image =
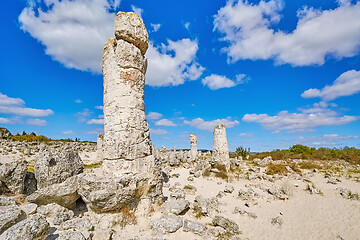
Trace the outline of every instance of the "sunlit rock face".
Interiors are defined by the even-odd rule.
[[[220,124],[215,127],[214,132],[213,148],[212,157],[215,162],[221,162],[227,165],[228,165],[229,157],[229,153],[227,140],[225,124]]]
[[[197,138],[195,134],[193,133],[191,133],[189,137],[191,146],[190,155],[191,160],[195,160],[196,159],[198,154],[197,149]]]
[[[119,12],[116,17],[115,22],[115,38],[110,38],[104,47],[103,58],[104,102],[104,129],[103,152],[103,159],[108,160],[124,159],[125,160],[132,160],[145,157],[151,155],[151,143],[149,129],[148,125],[146,121],[144,99],[145,76],[147,65],[147,60],[145,55],[148,45],[148,35],[144,23],[136,14],[132,13]]]

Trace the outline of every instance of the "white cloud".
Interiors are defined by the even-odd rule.
[[[40,1],[42,0],[33,1],[29,0],[29,6],[24,9],[19,16],[19,20],[22,30],[29,33],[33,37],[42,43],[45,47],[45,52],[55,60],[63,64],[68,68],[72,68],[94,72],[101,73],[102,55],[103,47],[109,37],[113,36],[113,28],[115,16],[114,12],[109,13],[109,10],[115,10],[119,5],[120,1],[117,0],[108,2],[107,0],[62,0]],[[41,9],[40,5],[45,3],[47,7],[46,10]]]
[[[11,114],[22,116],[41,117],[47,116],[53,114],[53,111],[49,109],[44,109],[46,110],[40,109],[28,108],[24,107],[25,103],[22,99],[18,98],[12,98],[0,93],[0,113]]]
[[[15,123],[19,122],[19,119],[15,118],[6,118],[0,117],[0,124],[17,124]]]
[[[104,124],[104,119],[91,119],[86,122],[88,124],[100,124],[98,125]]]
[[[82,104],[82,100],[80,99],[76,99],[75,102],[76,103],[80,104],[81,102]]]
[[[147,116],[145,117],[148,119],[154,119],[152,120],[160,119],[163,115],[161,113],[153,112],[149,112]]]
[[[136,7],[135,5],[131,5],[131,7],[132,11],[136,14],[142,19],[142,17],[143,9]]]
[[[204,68],[195,61],[196,53],[198,49],[198,44],[196,40],[182,39],[181,40],[175,41],[168,40],[167,45],[163,44],[158,47],[153,46],[153,43],[150,42],[148,50],[146,54],[149,60],[148,63],[148,70],[146,74],[146,84],[152,86],[158,87],[165,86],[175,86],[183,84],[187,80],[195,80],[199,78],[204,70]]]
[[[352,70],[343,73],[334,81],[332,85],[326,86],[322,89],[309,89],[303,92],[301,95],[304,98],[310,98],[319,97],[326,101],[334,100],[334,99],[345,96],[349,96],[360,92],[360,71]]]
[[[95,109],[103,110],[103,106],[95,106]]]
[[[316,127],[327,126],[343,125],[354,121],[360,118],[357,116],[346,116],[339,117],[335,111],[329,109],[317,108],[311,108],[309,109],[300,109],[301,113],[290,113],[287,111],[281,111],[278,115],[274,116],[270,116],[266,114],[245,114],[242,120],[245,122],[255,122],[259,123],[266,129],[275,131],[275,133],[279,133],[282,130],[291,130],[287,133],[294,133],[294,130],[303,131],[307,131],[304,129],[311,129]]]
[[[67,135],[71,135],[75,134],[75,132],[71,130],[69,130],[61,132],[62,134]]]
[[[334,57],[338,59],[354,56],[359,52],[360,42],[360,1],[353,4],[349,2],[346,4],[340,2],[338,8],[327,10],[322,10],[306,7],[298,11],[297,16],[299,18],[296,28],[290,33],[276,29],[276,25],[281,19],[280,12],[284,6],[283,1],[279,0],[261,1],[256,5],[243,0],[236,1],[229,0],[224,7],[219,10],[214,20],[214,28],[225,35],[221,40],[228,42],[229,46],[224,49],[228,56],[230,61],[237,61],[241,59],[249,59],[253,60],[266,59],[274,59],[278,64],[289,63],[296,66],[313,65],[313,64],[322,65],[327,57]]]
[[[160,126],[177,126],[174,122],[168,119],[162,119],[158,121],[155,123],[155,125]]]
[[[84,109],[80,112],[76,113],[75,116],[77,117],[77,121],[80,122],[85,122],[87,117],[88,117],[93,113],[88,109],[86,108]]]
[[[150,24],[152,28],[152,32],[156,32],[160,29],[161,25],[160,23],[156,24],[150,23],[152,24]]]
[[[348,140],[356,140],[360,138],[357,136],[347,136],[335,134],[327,134],[319,137],[318,136],[304,137],[298,137],[295,141],[297,142],[296,143],[319,147],[320,146],[334,146],[339,144],[339,141]]]
[[[97,134],[95,135],[102,134],[104,133],[104,129],[102,128],[96,128],[98,129],[91,130],[87,132],[84,133],[87,134],[91,134],[89,135]]]
[[[231,128],[239,124],[239,121],[235,120],[233,121],[232,122],[231,117],[229,117],[225,119],[218,119],[211,121],[206,121],[201,118],[197,118],[190,121],[184,120],[184,124],[186,124],[194,127],[201,130],[212,131],[214,130],[215,126],[220,125],[218,124],[224,123],[226,127],[227,128]]]
[[[242,137],[253,137],[253,133],[240,133],[239,136]]]
[[[217,75],[218,74],[213,74],[209,76],[208,76],[201,80],[204,86],[207,85],[211,90],[215,90],[223,88],[230,88],[243,83],[246,81],[246,75],[244,74],[240,74],[236,75],[236,80],[234,81],[229,79],[225,76]]]
[[[190,22],[186,22],[184,25],[184,27],[188,30],[189,30]]]
[[[150,134],[155,135],[164,135],[169,133],[165,130],[163,129],[151,129],[150,127]]]
[[[27,122],[26,123],[30,125],[42,126],[46,126],[47,125],[47,121],[42,119],[29,119],[25,121]]]

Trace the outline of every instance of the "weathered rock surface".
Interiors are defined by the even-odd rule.
[[[238,225],[233,221],[224,217],[220,216],[215,216],[212,221],[213,225],[216,226],[222,227],[224,229],[229,233],[232,234],[237,234],[240,232],[239,229]]]
[[[198,152],[197,151],[197,138],[195,134],[193,133],[191,133],[189,137],[191,146],[191,151],[190,149],[191,156],[190,154],[191,158],[192,161],[196,159],[197,157]]]
[[[26,175],[24,183],[24,193],[25,195],[29,195],[33,193],[37,190],[37,181],[35,177],[35,174],[31,172],[27,172]]]
[[[55,203],[50,203],[52,204],[45,205],[38,207],[37,212],[38,213],[43,215],[52,220],[50,221],[55,225],[59,225],[64,222],[73,218],[74,214],[74,212],[70,210]]]
[[[38,206],[36,204],[32,203],[28,203],[26,204],[20,205],[21,210],[25,212],[28,215],[32,214],[36,212]]]
[[[66,230],[71,229],[82,230],[80,229],[87,230],[93,230],[94,226],[93,225],[88,218],[84,217],[82,218],[74,218],[62,223],[60,227],[60,229]]]
[[[103,157],[108,160],[117,159],[132,160],[149,156],[152,152],[149,129],[145,115],[144,94],[145,76],[147,61],[144,55],[147,49],[148,43],[148,35],[145,26],[142,21],[136,14],[132,13],[119,12],[116,17],[115,22],[115,33],[116,39],[110,38],[104,47],[103,60],[104,94],[104,130]]]
[[[227,140],[225,124],[220,124],[215,127],[214,131],[213,148],[212,157],[215,162],[219,162],[223,163],[227,165],[230,165],[229,158],[229,153]]]
[[[188,220],[184,220],[184,222],[183,231],[188,232],[190,231],[198,235],[203,236],[206,232],[207,228],[204,224],[195,222]]]
[[[37,188],[39,189],[63,182],[68,178],[75,175],[82,173],[84,168],[83,163],[78,153],[73,151],[59,150],[45,150],[40,152],[38,157],[35,163],[34,169],[35,173],[35,177],[37,181]]]
[[[159,219],[151,221],[151,229],[152,227],[154,233],[159,233],[163,234],[168,233],[173,233],[183,226],[183,221],[181,217],[173,215],[164,215]]]
[[[21,209],[17,206],[0,206],[0,234],[9,227],[16,223],[16,222],[20,220],[21,216],[23,215]]]
[[[18,194],[22,194],[24,189],[24,180],[26,175],[27,169],[27,162],[25,161],[14,161],[16,162],[6,163],[0,166],[0,181],[4,184],[3,188],[7,188],[8,189],[12,192]],[[0,193],[1,191],[3,189],[0,189]]]
[[[77,191],[78,189],[78,176],[74,176],[67,179],[63,182],[58,184],[54,184],[45,188],[40,189],[35,192],[27,197],[27,201],[41,205],[46,205],[52,203],[56,203],[69,209],[73,208],[76,201],[80,196]]]
[[[35,215],[31,215],[28,219],[23,220],[9,228],[2,234],[0,235],[0,239],[3,240],[42,240],[46,238],[48,236],[50,227],[49,223],[47,222],[45,217],[39,214],[33,214]]]
[[[14,199],[14,197],[0,196],[0,206],[4,206],[15,205],[16,203]]]
[[[189,211],[190,203],[190,202],[184,199],[179,199],[177,200],[173,199],[167,202],[166,202],[164,206],[166,210],[170,213],[172,213],[176,215],[180,215],[185,214],[188,209]]]
[[[48,240],[56,240],[86,240],[86,239],[82,233],[80,232],[75,231],[71,230],[67,230],[65,231],[59,231],[55,234],[49,235],[49,237],[45,239]]]
[[[0,139],[6,139],[10,138],[11,134],[12,135],[10,131],[5,128],[0,128]]]
[[[218,206],[219,204],[217,198],[205,198],[200,195],[195,198],[193,206],[195,211],[202,214],[202,215],[206,215],[211,216],[218,212]]]

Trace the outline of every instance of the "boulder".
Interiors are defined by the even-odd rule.
[[[153,232],[157,234],[158,233],[162,234],[169,233],[173,233],[183,226],[183,221],[181,217],[173,215],[163,215],[160,219],[154,220],[152,220],[150,224],[153,231]]]
[[[23,213],[21,210],[18,206],[0,206],[0,234],[9,227],[19,221],[23,214]]]
[[[64,222],[61,224],[60,229],[65,230],[71,229],[80,230],[85,230],[89,231],[94,229],[94,227],[93,225],[88,218],[84,217],[82,218],[74,218]]]
[[[188,220],[184,220],[184,224],[183,229],[184,232],[188,232],[190,231],[198,235],[203,236],[206,232],[207,228],[204,224],[195,222]]]
[[[36,214],[32,215],[28,218],[24,220],[19,222],[6,230],[3,234],[0,235],[0,239],[3,240],[43,240],[48,236],[50,228],[50,226],[45,217],[39,214]]]
[[[204,215],[211,216],[218,212],[218,208],[219,202],[218,204],[218,199],[213,197],[214,198],[205,198],[200,195],[195,198],[193,206],[195,211],[198,214]]]
[[[27,197],[27,201],[41,205],[46,205],[52,203],[56,203],[64,207],[71,209],[74,207],[76,201],[79,197],[78,190],[78,176],[74,176],[67,179],[63,182],[59,184],[54,184],[45,188],[41,188],[32,194]]]
[[[82,233],[80,232],[75,231],[71,230],[68,230],[64,231],[58,231],[55,233],[51,235],[50,234],[46,240],[86,240],[86,239]]]
[[[0,166],[0,181],[4,184],[3,188],[6,188],[12,192],[18,194],[22,194],[24,189],[24,182],[27,170],[27,162],[25,161],[13,161],[15,162],[6,163]],[[1,188],[0,191],[1,193]]]
[[[213,225],[216,226],[222,227],[224,229],[230,234],[236,234],[240,233],[239,228],[239,226],[233,221],[224,217],[218,215],[214,217],[212,221]]]
[[[52,204],[45,205],[38,207],[37,212],[38,213],[43,215],[52,220],[52,223],[55,225],[59,225],[68,220],[69,220],[74,217],[74,212],[55,203],[50,203]]]
[[[172,213],[176,215],[182,215],[186,213],[189,209],[190,205],[190,202],[184,199],[180,199],[176,200],[177,199],[171,199],[171,200],[165,203],[164,208],[165,208],[167,212]]]
[[[44,150],[40,152],[34,167],[35,177],[37,181],[37,189],[45,188],[46,187],[63,182],[70,177],[79,174],[83,172],[84,166],[82,161],[78,153],[73,151],[58,150],[52,149],[54,150]]]

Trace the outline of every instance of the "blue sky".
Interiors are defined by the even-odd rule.
[[[287,148],[294,144],[303,144],[316,147],[327,147],[360,146],[360,1],[303,0],[299,1],[186,1],[72,0],[13,0],[3,2],[0,10],[2,36],[0,40],[1,59],[0,68],[0,126],[8,128],[13,134],[24,131],[33,132],[55,138],[76,138],[95,141],[97,134],[103,131],[102,100],[103,91],[101,69],[102,49],[108,38],[113,36],[113,24],[116,11],[133,11],[142,17],[149,33],[149,48],[146,54],[149,64],[146,76],[145,103],[152,141],[156,147],[165,147],[189,148],[189,133],[194,132],[198,137],[198,148],[212,149],[212,131],[215,125],[222,122],[226,124],[229,147],[232,151],[238,146],[249,147],[253,152]]]

